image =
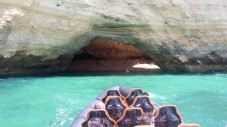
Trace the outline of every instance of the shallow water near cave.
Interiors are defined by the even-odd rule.
[[[151,99],[160,105],[172,104],[177,106],[183,118],[184,122],[189,123],[197,123],[204,127],[224,127],[227,123],[227,74],[179,74],[175,75],[161,73],[163,74],[131,75],[60,75],[45,77],[26,77],[14,78],[0,79],[0,127],[66,127],[70,126],[73,121],[83,108],[106,89],[116,85],[121,85],[133,88],[134,87],[139,87],[150,94]]]

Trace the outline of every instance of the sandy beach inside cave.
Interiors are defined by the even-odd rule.
[[[119,60],[120,59],[116,60],[84,60],[72,61],[67,68],[66,71],[120,71],[128,73],[131,72],[161,72],[161,70],[158,66],[154,64],[153,60],[137,59],[125,59]]]

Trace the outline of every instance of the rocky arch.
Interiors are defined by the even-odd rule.
[[[92,39],[101,38],[112,40],[128,45],[133,45],[153,58],[155,62],[163,71],[170,72],[198,72],[227,71],[227,53],[226,18],[224,11],[227,6],[223,6],[226,2],[225,0],[192,2],[190,1],[181,2],[177,1],[122,1],[120,2],[104,0],[99,2],[82,0],[81,1],[63,0],[56,1],[50,0],[44,1],[0,1],[1,8],[0,27],[0,77],[7,76],[16,76],[53,73],[63,71],[67,66],[75,53],[88,44]]]
[[[90,32],[75,38],[73,42],[81,42],[79,47],[78,44],[74,49],[74,53],[78,51],[85,46],[90,45],[88,44],[94,40],[103,40],[101,39],[119,42],[125,45],[131,45],[137,48],[141,51],[145,53],[154,60],[155,63],[165,72],[190,72],[192,71],[188,68],[187,68],[184,62],[185,58],[187,60],[186,56],[183,55],[181,59],[179,59],[179,55],[174,54],[172,50],[177,50],[172,48],[172,44],[171,47],[168,43],[170,42],[158,42],[148,37],[149,38],[146,37],[150,34],[146,33],[150,31],[149,26],[145,25],[133,25],[128,23],[124,23],[114,22],[117,20],[115,19],[110,18],[106,20],[109,21],[109,19],[111,23],[95,24]],[[145,37],[141,37],[141,36],[145,36]],[[85,36],[86,39],[84,39]]]
[[[119,42],[107,39],[95,38],[97,39],[92,39],[88,45],[83,47],[77,52],[75,54],[72,61],[69,65],[66,70],[69,71],[89,71],[87,70],[94,71],[100,70],[111,71],[120,71],[124,72],[126,70],[130,71],[151,72],[161,72],[160,68],[156,65],[153,59],[145,53],[140,50],[134,46],[130,45],[126,45]]]

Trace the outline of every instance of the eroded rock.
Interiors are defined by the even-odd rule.
[[[170,1],[166,0],[162,1],[144,0],[139,1],[135,0],[108,1],[110,0],[95,1],[79,0],[81,1],[51,0],[42,0],[36,1],[18,0],[10,1],[0,0],[0,67],[0,76],[8,76],[25,74],[25,75],[56,72],[64,70],[75,53],[95,39],[106,39],[116,41],[128,45],[133,45],[149,55],[164,71],[179,72],[198,72],[227,71],[227,21],[227,4],[226,0],[203,0],[197,1],[193,0],[189,1],[179,0]]]

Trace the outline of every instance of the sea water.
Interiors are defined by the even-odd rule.
[[[110,75],[106,76],[100,75],[94,76],[96,75],[65,75],[45,77],[26,77],[14,78],[0,79],[0,127],[69,127],[70,125],[83,108],[106,89],[116,85],[123,85],[131,88],[138,87],[149,93],[152,100],[153,101],[160,105],[167,105],[169,104],[177,106],[183,118],[184,122],[189,123],[197,123],[204,127],[224,127],[227,123],[227,74],[180,74],[176,75],[170,74],[151,74],[147,75]]]

